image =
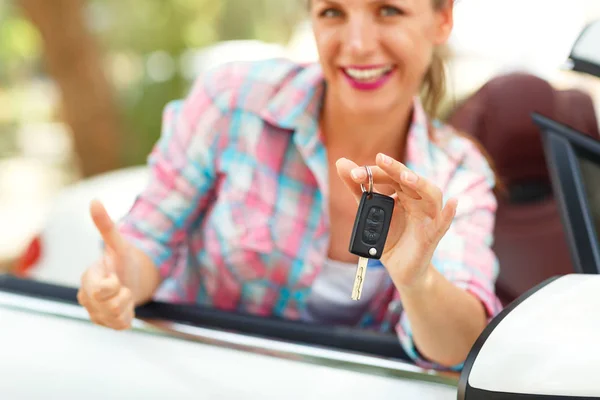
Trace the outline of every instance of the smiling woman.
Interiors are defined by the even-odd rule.
[[[130,327],[134,306],[155,298],[201,304],[225,310],[304,321],[308,323],[349,325],[386,332],[395,331],[406,352],[417,362],[429,366],[458,369],[488,320],[501,309],[493,290],[498,267],[491,246],[495,209],[494,174],[474,143],[429,117],[418,95],[424,88],[428,104],[434,108],[443,89],[443,71],[436,51],[447,42],[453,25],[453,1],[408,0],[312,0],[310,11],[320,62],[303,66],[286,60],[231,63],[202,76],[186,99],[169,104],[164,115],[164,131],[149,160],[151,181],[122,221],[114,225],[99,202],[92,203],[91,215],[106,244],[104,257],[85,272],[78,297],[96,323],[120,330]],[[357,257],[348,251],[361,185],[368,182],[364,167],[371,166],[376,190],[394,198],[393,218],[380,260],[370,260],[367,280],[359,302],[351,299]]]
[[[440,104],[444,96],[446,87],[446,78],[444,60],[447,46],[437,43],[432,52],[425,75],[420,81],[423,91],[423,101],[424,107],[428,114],[434,117],[437,115]],[[374,69],[354,68],[350,68],[346,71],[350,77],[357,81],[357,85],[365,90],[375,89],[384,83],[393,73],[394,68],[390,65],[385,66],[372,66]],[[373,1],[373,7],[379,7],[379,16],[398,17],[407,12],[397,6],[389,5],[384,1]],[[309,7],[314,3],[326,7],[337,3],[331,0],[308,0]],[[449,0],[431,0],[435,10],[442,10],[447,4]],[[340,11],[333,8],[326,8],[325,12],[329,18],[339,16]],[[389,41],[393,43],[401,31],[396,29],[391,31],[389,35]],[[401,43],[394,43],[393,47],[403,47]],[[401,5],[406,2],[400,2]]]

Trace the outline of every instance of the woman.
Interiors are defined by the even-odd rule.
[[[164,117],[164,131],[150,158],[152,181],[117,228],[97,201],[91,205],[91,215],[106,244],[106,256],[83,274],[79,300],[95,323],[118,329],[129,328],[134,306],[157,296],[173,301],[201,303],[228,310],[329,323],[341,323],[381,330],[397,330],[402,345],[417,362],[435,367],[459,368],[487,321],[500,307],[493,290],[497,264],[490,248],[496,202],[493,193],[494,175],[475,145],[442,125],[430,124],[417,95],[424,84],[428,91],[427,102],[434,107],[439,100],[443,69],[435,50],[447,41],[453,22],[453,4],[446,0],[313,0],[310,9],[321,64],[301,66],[282,60],[233,64],[219,68],[195,85],[185,102],[169,105]],[[373,171],[376,190],[398,199],[381,262],[371,262],[360,302],[350,300],[357,258],[347,251],[362,183],[367,184],[366,165]],[[451,199],[443,206],[442,192]]]

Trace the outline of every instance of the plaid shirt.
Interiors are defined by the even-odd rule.
[[[185,100],[172,102],[165,109],[163,134],[149,157],[152,179],[121,223],[120,229],[127,239],[149,254],[165,279],[156,297],[173,302],[191,302],[260,315],[299,319],[312,284],[326,258],[329,240],[328,211],[328,167],[326,149],[320,140],[318,121],[324,87],[322,72],[318,64],[302,66],[283,59],[234,64],[217,68],[196,83]],[[435,125],[433,142],[428,135],[427,118],[419,101],[415,98],[412,124],[408,136],[406,165],[416,173],[433,181],[449,196],[459,197],[456,219],[435,252],[433,263],[447,279],[478,297],[492,317],[501,307],[494,293],[494,285],[498,270],[497,261],[491,249],[496,203],[492,190],[495,178],[485,159],[471,142],[455,134],[447,126]],[[404,316],[398,293],[389,279],[386,288],[375,297],[359,325],[365,328],[397,332],[404,348],[421,366],[433,366],[420,359],[411,339],[409,322]]]

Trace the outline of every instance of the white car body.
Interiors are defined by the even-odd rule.
[[[0,398],[15,400],[56,398],[115,399],[254,399],[258,400],[277,399],[304,400],[336,398],[354,400],[369,398],[390,399],[451,400],[457,397],[457,378],[443,376],[432,371],[424,370],[405,362],[346,351],[293,343],[209,328],[168,322],[135,320],[134,330],[116,331],[91,324],[84,309],[74,304],[74,292],[50,299],[17,291],[0,277],[0,320],[4,323],[0,333]],[[43,291],[40,283],[29,281],[29,289]]]

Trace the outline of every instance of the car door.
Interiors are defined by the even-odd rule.
[[[447,400],[456,398],[457,376],[422,370],[403,359],[396,337],[333,327],[314,326],[221,312],[194,306],[152,303],[138,309],[138,316],[133,330],[119,332],[91,324],[84,309],[77,305],[74,288],[0,276],[0,377],[0,398],[19,400],[52,398],[121,399],[141,398],[148,399],[261,399],[391,399],[404,398]]]

